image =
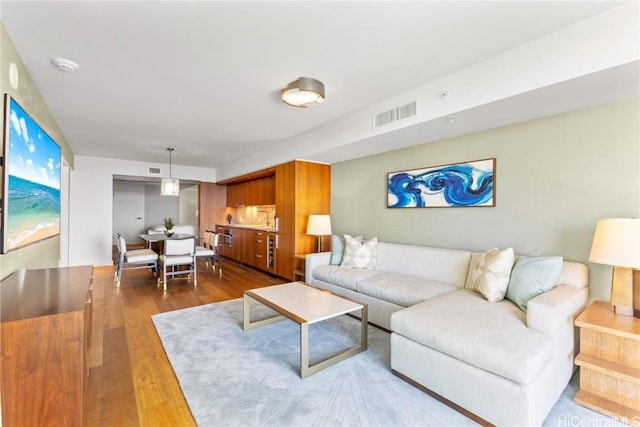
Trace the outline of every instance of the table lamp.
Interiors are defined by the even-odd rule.
[[[321,236],[331,235],[332,231],[331,228],[330,215],[309,215],[308,222],[307,231],[305,232],[309,235],[313,235],[316,236],[316,252],[322,252],[322,245]]]
[[[640,269],[640,219],[632,218],[610,218],[598,220],[595,231],[589,261],[613,266],[610,301],[614,308],[615,313],[623,315],[640,317],[640,283],[634,283],[634,269]]]

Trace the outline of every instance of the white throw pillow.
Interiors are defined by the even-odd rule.
[[[330,262],[331,265],[341,265],[344,254],[345,247],[344,238],[334,235],[332,235],[332,252]],[[361,235],[354,238],[361,242],[362,242],[364,236]]]
[[[344,235],[345,241],[345,250],[341,265],[343,267],[361,268],[365,269],[374,270],[376,269],[377,254],[377,248],[378,242],[376,237],[366,241],[362,242],[348,235]]]
[[[479,292],[490,302],[497,302],[504,299],[509,284],[509,280],[514,261],[514,253],[512,248],[508,248],[501,251],[494,249],[488,251],[479,256],[471,277],[474,289]]]

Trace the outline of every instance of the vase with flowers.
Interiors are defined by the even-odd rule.
[[[168,236],[172,236],[175,232],[171,229],[173,228],[175,224],[173,218],[169,217],[170,218],[164,218],[164,220],[163,224],[166,230],[165,229],[165,234]]]

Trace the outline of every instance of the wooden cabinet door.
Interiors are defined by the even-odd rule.
[[[275,185],[276,216],[279,221],[279,225],[278,232],[282,234],[294,234],[295,230],[295,165],[293,161],[288,163],[281,165],[276,168]]]
[[[293,256],[294,252],[294,236],[290,234],[286,234],[278,233],[276,238],[275,263],[275,274],[282,277],[293,281],[294,279],[293,272],[294,268],[294,260]]]
[[[238,228],[233,228],[233,234],[231,252],[231,258],[237,261],[243,262],[245,257],[245,234],[246,230]]]
[[[255,205],[275,205],[275,176],[270,176],[255,181],[255,187],[256,194]]]
[[[244,183],[233,184],[227,186],[227,206],[231,207],[243,205],[250,205],[248,198],[249,186],[249,182],[242,182]]]
[[[228,185],[227,188],[227,201],[226,206],[232,207],[237,205],[238,197],[238,190],[236,185]]]
[[[247,262],[257,268],[263,270],[267,270],[267,233],[262,231],[252,231],[250,240],[246,243],[251,247],[249,256]]]

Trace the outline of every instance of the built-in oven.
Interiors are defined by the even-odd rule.
[[[233,230],[234,229],[225,227],[224,229],[223,227],[221,238],[222,236],[221,242],[222,246],[230,248],[232,247]]]

